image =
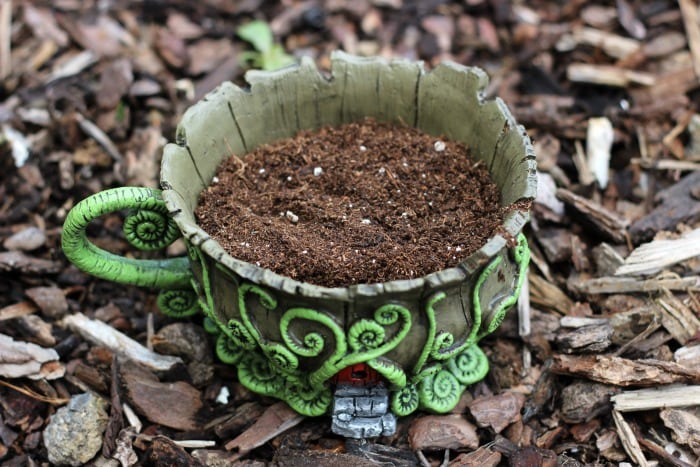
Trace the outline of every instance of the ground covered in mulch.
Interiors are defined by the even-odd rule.
[[[500,206],[498,188],[489,176],[487,168],[471,159],[465,145],[422,133],[415,129],[367,120],[338,127],[302,132],[295,137],[257,148],[241,159],[237,156],[227,159],[217,171],[216,182],[202,193],[196,213],[198,224],[234,257],[269,269],[297,280],[328,287],[416,278],[456,265],[486,243],[502,223],[504,211]]]
[[[697,5],[693,0],[539,1],[470,0],[456,1],[361,0],[145,2],[57,1],[0,2],[0,461],[5,465],[47,465],[52,458],[99,465],[306,465],[502,465],[695,465],[700,455],[700,233],[700,117],[697,106],[700,83],[700,28]],[[93,279],[69,264],[60,250],[61,226],[69,209],[87,195],[118,185],[156,186],[163,143],[175,140],[175,127],[184,110],[225,79],[243,83],[244,58],[253,48],[235,32],[254,18],[269,23],[276,46],[255,57],[259,67],[286,52],[296,59],[310,55],[322,69],[329,69],[331,51],[424,60],[429,67],[447,59],[484,68],[491,78],[484,98],[501,97],[533,139],[538,163],[538,193],[527,234],[533,251],[526,292],[498,331],[481,343],[493,366],[486,380],[470,388],[450,416],[420,414],[400,419],[397,434],[362,444],[331,435],[328,418],[302,419],[282,404],[253,395],[237,384],[233,369],[216,361],[200,316],[176,323],[158,312],[154,292]],[[88,232],[99,246],[120,254],[136,254],[121,234],[121,212],[94,221]],[[183,255],[184,245],[176,243],[165,252],[145,256]],[[59,412],[69,424],[48,423]]]

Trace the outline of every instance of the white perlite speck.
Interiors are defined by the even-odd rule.
[[[446,143],[440,140],[439,140],[434,143],[434,147],[435,151],[440,152],[441,152],[445,151],[446,147]]]
[[[287,210],[285,214],[286,218],[292,222],[293,223],[297,223],[299,219],[299,217],[291,211],[289,210]]]
[[[321,167],[315,167],[313,170],[313,175],[316,176],[320,176],[323,172],[323,168]]]

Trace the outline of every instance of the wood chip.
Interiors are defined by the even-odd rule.
[[[610,211],[594,201],[588,199],[578,195],[566,189],[561,188],[556,191],[556,196],[565,203],[573,208],[590,221],[604,234],[617,243],[624,243],[627,239],[627,235],[626,230],[629,224],[627,220],[622,218],[615,213]]]
[[[627,87],[633,84],[648,86],[653,86],[655,83],[655,76],[649,73],[641,72],[629,69],[625,69],[610,65],[596,65],[580,63],[572,63],[567,68],[567,77],[570,81],[611,86],[612,87]]]
[[[673,438],[679,443],[688,445],[696,455],[700,456],[700,407],[696,405],[694,408],[682,409],[669,408],[661,411],[660,416],[667,428],[673,431]]]
[[[9,251],[7,252],[0,252],[0,272],[17,272],[25,274],[32,274],[39,275],[54,274],[60,272],[62,268],[62,263],[58,261],[54,261],[32,257],[17,251]]]
[[[563,315],[567,315],[573,306],[573,302],[560,288],[536,274],[530,274],[528,278],[530,290],[530,299],[533,304],[543,306],[556,311]]]
[[[622,412],[642,411],[646,410],[677,407],[700,406],[700,386],[676,385],[667,387],[653,388],[625,391],[611,397],[615,410]]]
[[[177,364],[183,363],[179,357],[158,354],[149,350],[141,344],[103,322],[89,319],[81,313],[65,316],[63,323],[72,331],[79,334],[85,339],[93,343],[107,348],[117,354],[141,364],[155,371],[167,371]]]
[[[27,301],[23,301],[10,305],[6,306],[0,309],[0,322],[5,320],[14,319],[31,314],[39,310],[39,309],[34,303]]]
[[[698,6],[694,0],[678,0],[682,16],[687,38],[688,38],[689,46],[693,60],[693,66],[697,77],[700,77],[700,28],[698,10]]]
[[[52,318],[61,318],[68,310],[68,304],[64,292],[60,288],[53,286],[45,286],[43,287],[35,287],[27,289],[25,293],[40,309],[44,316]]]
[[[700,203],[697,196],[693,194],[693,190],[700,185],[700,172],[694,172],[682,178],[675,184],[659,192],[656,197],[659,204],[648,214],[632,223],[629,230],[633,243],[649,240],[659,231],[675,231],[679,224],[684,223],[691,225],[700,219]]]
[[[681,278],[665,278],[663,277],[643,280],[641,279],[622,277],[602,277],[591,279],[571,281],[570,285],[573,290],[579,293],[589,294],[620,293],[645,292],[656,292],[666,290],[700,290],[700,276],[689,276]]]
[[[500,464],[502,457],[501,453],[494,451],[490,448],[485,446],[481,446],[475,451],[468,453],[464,453],[460,454],[453,460],[449,464],[450,467],[466,467],[470,466],[491,467],[496,467]]]
[[[616,428],[624,449],[633,461],[640,467],[647,467],[650,465],[644,456],[640,446],[632,429],[624,419],[620,412],[613,410],[612,413]]]
[[[18,378],[25,377],[36,380],[39,379],[55,379],[63,377],[65,373],[65,368],[59,361],[59,356],[56,351],[50,348],[44,348],[32,343],[17,341],[6,335],[0,333],[0,376],[7,378]]]
[[[416,419],[411,425],[409,431],[408,440],[410,445],[413,450],[423,450],[464,449],[464,448],[475,449],[479,446],[479,439],[476,431],[476,427],[460,415],[431,415]]]
[[[641,47],[640,41],[598,29],[587,27],[583,27],[574,31],[574,38],[580,43],[602,49],[605,53],[614,58],[622,59],[639,51]]]
[[[230,451],[236,449],[239,455],[242,456],[259,446],[300,423],[305,417],[299,414],[288,406],[285,402],[279,402],[269,406],[253,425],[240,435],[226,444],[225,449]]]
[[[649,387],[677,383],[700,384],[700,371],[691,370],[675,363],[649,359],[631,360],[618,357],[609,357],[601,355],[581,356],[554,355],[552,359],[552,365],[550,369],[553,373],[582,376],[594,381],[621,386]]]
[[[180,430],[194,430],[200,428],[196,415],[203,405],[201,393],[195,388],[183,381],[163,383],[151,372],[131,362],[124,362],[120,368],[120,376],[125,387],[128,400],[135,410],[152,422]]]
[[[635,276],[653,274],[659,272],[663,269],[696,256],[700,256],[700,228],[686,232],[679,239],[659,239],[641,245],[631,252],[624,262],[615,272],[615,276]]]
[[[507,391],[498,395],[492,396],[479,397],[469,404],[469,408],[470,412],[476,421],[479,427],[490,427],[497,433],[499,433],[512,423],[521,419],[520,413],[525,401],[525,397],[521,394]]]
[[[655,298],[654,302],[658,307],[661,323],[679,343],[685,344],[692,339],[696,338],[700,332],[700,319],[690,308],[668,291],[666,291],[663,295]]]

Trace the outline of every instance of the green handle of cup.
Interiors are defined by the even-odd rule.
[[[103,215],[126,209],[133,210],[124,220],[124,233],[130,244],[139,249],[149,251],[165,248],[181,235],[169,214],[160,190],[140,187],[122,187],[106,190],[92,195],[76,204],[67,215],[62,231],[62,248],[67,258],[81,270],[96,277],[124,284],[165,289],[159,297],[158,304],[166,314],[180,317],[194,314],[198,309],[194,292],[191,287],[192,275],[187,257],[152,260],[128,258],[111,253],[96,246],[87,238],[86,229],[91,221]]]

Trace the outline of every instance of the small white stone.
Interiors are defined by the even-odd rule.
[[[308,249],[307,251],[306,249],[301,252],[303,254],[308,254]]]
[[[360,145],[359,147],[360,151],[364,151],[363,152],[367,150],[367,147],[363,145]]]
[[[215,175],[212,179],[212,184],[216,184],[219,183],[220,179],[216,176]]]
[[[228,387],[224,385],[225,386],[222,386],[215,400],[217,403],[225,405],[228,404],[230,393]]]
[[[381,167],[378,171],[378,172],[380,175],[384,175],[386,173],[386,169],[385,167]]]
[[[455,249],[456,252],[461,252],[462,250],[463,249],[459,246],[458,245]]]
[[[266,170],[265,168],[261,168],[260,170],[259,168],[259,174],[263,174],[267,171]]]
[[[286,180],[289,182],[293,181],[292,180],[292,176],[287,176]]]
[[[435,151],[440,152],[441,152],[445,151],[446,147],[446,143],[440,140],[439,140],[434,143],[434,147]]]
[[[362,224],[371,224],[371,220],[367,218],[362,219]]]
[[[315,167],[313,170],[313,175],[316,176],[320,176],[323,172],[323,171],[322,167],[318,166],[320,167]]]

